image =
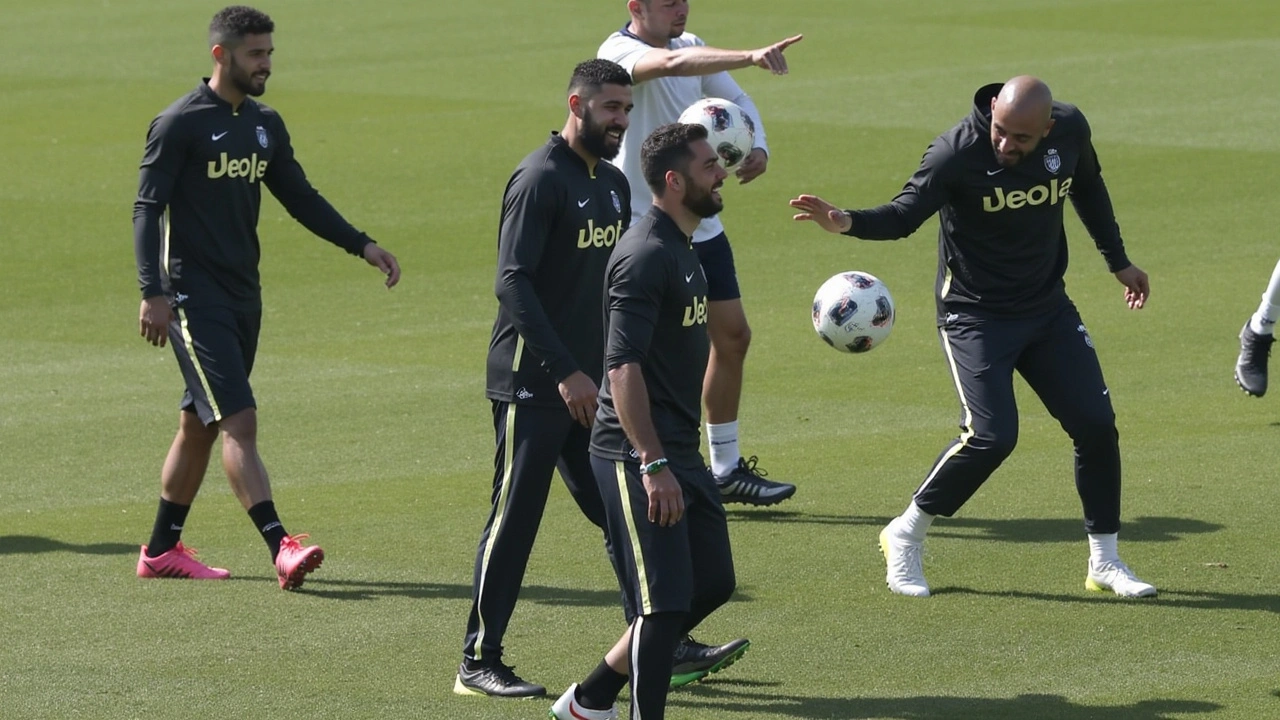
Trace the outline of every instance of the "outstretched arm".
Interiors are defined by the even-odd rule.
[[[634,82],[639,83],[656,78],[671,76],[699,76],[754,66],[779,75],[786,74],[789,70],[784,52],[787,48],[803,39],[803,35],[796,35],[754,50],[729,50],[705,46],[694,46],[676,49],[656,48],[646,53],[635,64],[631,72]]]

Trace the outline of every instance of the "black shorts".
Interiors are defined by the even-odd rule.
[[[720,492],[706,466],[669,466],[684,491],[685,514],[677,524],[662,527],[647,520],[648,497],[644,489],[637,461],[620,462],[591,455],[591,462],[604,503],[611,554],[622,592],[626,616],[629,622],[637,616],[665,612],[688,612],[700,596],[718,593],[721,587],[733,588],[733,565],[726,515],[720,500]]]
[[[721,233],[705,241],[694,243],[693,247],[697,253],[707,281],[709,301],[722,301],[739,299],[741,294],[738,282],[732,249],[725,233]]]
[[[181,411],[195,412],[206,427],[242,410],[257,407],[248,379],[256,356],[261,320],[261,309],[247,311],[223,307],[175,308],[175,318],[169,327],[169,338],[186,383],[186,390],[180,406]]]

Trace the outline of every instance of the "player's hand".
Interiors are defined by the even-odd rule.
[[[165,297],[161,296],[153,296],[141,300],[139,320],[140,335],[154,346],[164,347],[167,342],[169,325],[173,318],[173,311]]]
[[[740,184],[747,184],[767,171],[768,155],[761,147],[752,149],[735,170],[736,175]]]
[[[596,414],[598,389],[594,381],[581,371],[577,371],[558,384],[559,391],[572,417],[580,424],[588,428],[592,426]]]
[[[1113,274],[1125,287],[1125,300],[1130,309],[1141,309],[1150,295],[1149,280],[1147,274],[1135,265],[1130,266]]]
[[[649,500],[647,516],[649,521],[663,527],[674,525],[683,517],[685,509],[683,491],[669,468],[665,467],[653,475],[642,475],[643,483]]]
[[[778,75],[788,74],[788,67],[784,52],[787,48],[803,39],[803,35],[795,35],[766,47],[754,50],[750,53],[752,64]]]
[[[393,287],[398,283],[400,276],[400,268],[395,256],[375,243],[371,242],[364,247],[363,256],[369,264],[377,268],[387,276],[385,284],[389,288]]]
[[[827,231],[834,233],[842,233],[850,229],[852,225],[852,220],[848,213],[817,196],[803,194],[789,201],[790,206],[802,211],[792,216],[795,221],[812,221]]]

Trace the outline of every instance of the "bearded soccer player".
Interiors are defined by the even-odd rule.
[[[654,206],[623,235],[607,269],[605,377],[591,443],[591,461],[604,503],[608,536],[630,626],[583,682],[572,685],[552,706],[551,715],[559,720],[615,720],[617,695],[627,683],[631,686],[632,719],[662,720],[674,672],[673,653],[683,637],[731,597],[736,584],[726,518],[719,490],[700,453],[700,391],[710,349],[707,328],[708,283],[691,240],[697,225],[724,207],[719,192],[726,175],[701,125],[668,124],[655,130],[642,144],[642,163]],[[748,642],[740,639],[719,667],[729,664],[747,650]]]
[[[597,51],[598,57],[613,60],[630,72],[635,83],[632,128],[615,162],[624,170],[633,190],[633,221],[648,213],[651,199],[641,166],[641,143],[658,126],[677,121],[684,109],[705,97],[717,97],[739,104],[755,124],[755,146],[735,170],[740,183],[748,184],[766,172],[769,158],[764,126],[755,104],[727,71],[755,66],[781,76],[789,70],[784,50],[803,38],[797,35],[756,50],[728,50],[707,46],[702,39],[686,30],[689,8],[688,0],[627,0],[629,22],[606,39]],[[708,326],[712,347],[703,389],[710,464],[725,502],[772,506],[793,496],[796,485],[767,479],[753,456],[744,459],[740,450],[738,422],[746,355],[752,338],[739,287],[732,248],[718,213],[702,220],[692,237],[709,285]]]
[[[544,696],[545,687],[521,679],[502,659],[504,635],[513,612],[556,468],[588,521],[603,529],[604,512],[591,469],[587,450],[603,367],[603,319],[601,309],[605,266],[629,219],[630,190],[623,174],[608,162],[618,151],[632,105],[630,76],[614,62],[591,60],[577,65],[569,82],[566,125],[520,163],[507,183],[498,235],[496,294],[500,304],[489,347],[486,393],[491,402],[496,441],[491,508],[475,557],[471,607],[454,692],[502,697]]]
[[[941,214],[936,299],[939,336],[959,398],[961,434],[938,456],[904,513],[890,522],[879,535],[891,592],[920,598],[930,594],[920,559],[926,532],[937,516],[952,517],[1013,451],[1019,433],[1012,374],[1019,373],[1074,442],[1075,485],[1082,504],[1089,551],[1084,587],[1128,597],[1155,596],[1156,587],[1137,578],[1117,553],[1121,511],[1121,459],[1114,410],[1092,340],[1064,286],[1068,249],[1063,222],[1065,205],[1070,202],[1123,290],[1128,308],[1142,309],[1150,294],[1148,275],[1128,260],[1085,115],[1074,105],[1054,101],[1048,85],[1035,77],[1021,76],[978,89],[971,114],[931,143],[916,173],[892,202],[866,210],[842,210],[816,196],[802,195],[790,201],[799,221],[813,221],[826,230],[868,240],[889,240],[909,236],[935,212]]]
[[[134,243],[141,292],[140,335],[156,347],[171,343],[187,388],[180,405],[178,429],[163,467],[161,499],[150,541],[142,547],[136,570],[142,578],[226,579],[229,571],[204,565],[180,536],[207,469],[215,439],[222,438],[222,464],[233,490],[268,546],[282,589],[297,589],[325,558],[320,546],[303,544],[306,534],[288,535],[274,507],[268,475],[258,452],[256,402],[248,379],[254,365],[262,316],[257,225],[263,183],[301,225],[385,273],[387,288],[396,285],[401,273],[395,257],[348,223],[310,184],[295,156],[286,127],[277,112],[253,98],[263,95],[272,66],[274,24],[266,14],[246,6],[230,6],[215,14],[208,31],[214,72],[153,119],[148,133],[134,210]]]

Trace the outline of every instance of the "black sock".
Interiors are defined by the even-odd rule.
[[[273,501],[263,501],[249,508],[248,513],[269,547],[273,563],[277,557],[282,541],[287,534],[277,515]]]
[[[153,558],[165,553],[176,546],[179,542],[185,521],[191,506],[187,505],[180,505],[161,498],[150,540],[147,547],[146,555]]]
[[[587,709],[606,710],[612,707],[622,689],[628,682],[628,675],[616,672],[603,660],[598,665],[579,686],[576,692],[576,700]]]
[[[637,717],[652,718],[663,718],[672,672],[674,650],[684,636],[682,630],[687,617],[685,613],[664,612],[641,616],[632,633],[631,701],[633,710]]]

